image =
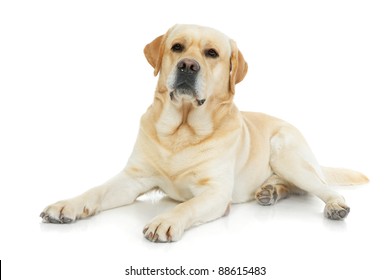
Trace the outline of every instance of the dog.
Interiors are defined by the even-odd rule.
[[[144,47],[144,53],[148,62],[154,69],[154,76],[159,75],[153,102],[141,119],[140,128],[134,149],[124,169],[109,181],[74,198],[57,202],[45,208],[40,216],[44,222],[65,224],[91,216],[101,211],[130,204],[139,196],[154,189],[159,189],[172,199],[181,202],[171,210],[154,218],[144,227],[143,234],[149,240],[155,242],[169,242],[179,240],[187,228],[219,218],[228,213],[231,204],[256,200],[260,205],[269,206],[292,194],[312,193],[325,203],[324,215],[331,220],[342,220],[348,215],[350,210],[343,197],[331,189],[328,185],[354,185],[368,182],[368,177],[356,171],[320,166],[300,132],[287,122],[261,113],[240,112],[234,104],[235,85],[243,80],[247,72],[248,66],[235,41],[215,29],[201,26],[180,24],[173,27]]]

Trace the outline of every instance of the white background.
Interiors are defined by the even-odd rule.
[[[124,275],[124,270],[130,266],[206,268],[217,271],[204,279],[232,279],[225,276],[217,276],[218,266],[267,266],[267,276],[239,276],[243,279],[388,279],[388,184],[387,179],[388,153],[389,33],[389,10],[384,1],[162,1],[4,1],[0,1],[0,208],[0,255],[4,279],[138,279]],[[229,216],[187,231],[180,242],[169,244],[153,244],[144,239],[141,232],[144,224],[157,214],[176,205],[168,199],[144,199],[130,206],[105,212],[95,217],[69,225],[42,224],[39,215],[45,206],[60,199],[71,197],[107,180],[124,166],[134,144],[140,116],[152,102],[156,79],[151,68],[143,56],[143,46],[176,23],[193,23],[210,26],[220,30],[236,40],[249,65],[248,75],[237,88],[236,103],[241,110],[262,111],[289,121],[303,132],[322,165],[347,167],[363,171],[372,181],[365,186],[337,188],[351,207],[351,213],[345,222],[328,221],[322,215],[324,204],[315,197],[293,197],[272,207],[262,207],[253,202],[234,206]]]

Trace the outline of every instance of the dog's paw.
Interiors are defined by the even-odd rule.
[[[95,214],[95,210],[92,210],[88,207],[76,201],[72,200],[67,200],[63,201],[60,201],[45,208],[40,215],[43,222],[48,223],[66,224],[71,223],[78,219],[87,217]]]
[[[277,201],[278,196],[276,188],[272,185],[269,184],[260,188],[255,194],[255,198],[257,202],[261,205],[266,206],[274,205]]]
[[[350,211],[350,207],[342,203],[334,202],[330,202],[326,204],[324,211],[325,216],[329,219],[334,220],[341,220],[345,218],[346,218]]]
[[[143,233],[146,239],[153,242],[167,242],[178,241],[182,236],[185,228],[184,227],[177,218],[171,217],[167,217],[166,215],[162,215],[155,218],[148,224],[144,228]]]

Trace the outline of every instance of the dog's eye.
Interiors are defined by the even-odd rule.
[[[209,49],[205,51],[205,55],[208,57],[215,58],[217,58],[219,55],[215,49]]]
[[[178,43],[177,43],[173,45],[171,49],[173,52],[182,52],[184,48],[184,46]]]

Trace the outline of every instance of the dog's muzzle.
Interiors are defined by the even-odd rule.
[[[196,60],[192,59],[184,58],[177,63],[176,70],[176,78],[174,86],[175,93],[179,95],[182,94],[191,96],[195,98],[199,106],[203,105],[206,99],[198,99],[198,92],[196,87],[198,74],[201,68],[199,64]],[[170,95],[171,99],[174,99],[174,94],[173,91]]]

